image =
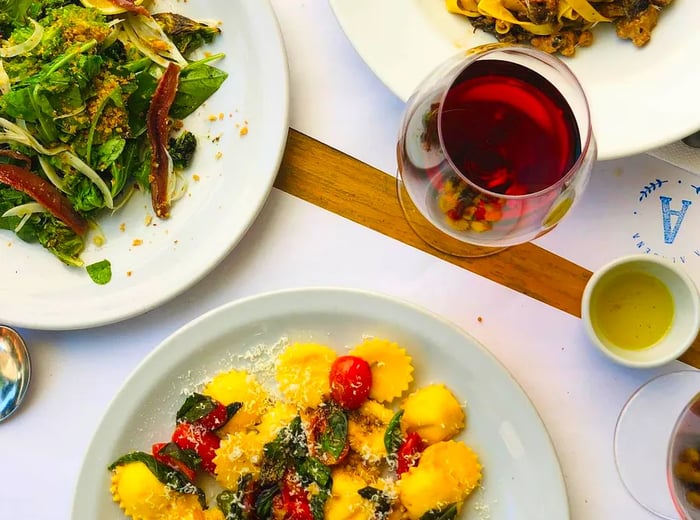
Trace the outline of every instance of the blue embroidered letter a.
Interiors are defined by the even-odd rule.
[[[679,210],[672,210],[670,207],[671,197],[660,196],[662,212],[664,235],[664,242],[671,245],[674,241],[679,230],[686,213],[692,202],[688,200],[682,200],[682,208]],[[671,225],[671,216],[677,217],[673,228]]]

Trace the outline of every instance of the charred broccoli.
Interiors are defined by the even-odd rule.
[[[211,43],[214,38],[221,32],[219,28],[195,21],[181,15],[174,13],[158,13],[153,15],[153,17],[163,30],[171,39],[181,53],[186,55],[192,52],[206,43]]]
[[[188,167],[191,162],[196,149],[197,143],[195,136],[190,131],[185,131],[176,138],[169,138],[168,148],[174,167],[178,169],[184,169]]]

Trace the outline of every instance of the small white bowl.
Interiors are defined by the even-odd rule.
[[[645,254],[622,257],[607,264],[594,273],[584,289],[582,300],[582,319],[587,335],[595,346],[610,359],[623,365],[636,368],[649,368],[663,365],[679,357],[692,345],[700,329],[700,298],[695,284],[688,274],[676,265],[661,257]],[[669,289],[674,305],[674,313],[671,325],[665,336],[652,346],[637,350],[625,349],[613,344],[606,338],[599,335],[591,322],[591,297],[596,287],[609,277],[628,272],[641,272],[657,278]]]

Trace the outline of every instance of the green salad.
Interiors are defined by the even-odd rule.
[[[0,229],[15,233],[21,240],[40,244],[69,266],[82,266],[81,254],[91,230],[103,212],[118,210],[136,189],[150,193],[154,213],[160,218],[168,218],[176,190],[178,173],[189,165],[197,146],[197,138],[180,121],[190,115],[221,86],[228,74],[211,64],[223,55],[209,55],[203,48],[221,33],[218,27],[190,19],[175,13],[151,13],[148,4],[132,0],[0,0]]]

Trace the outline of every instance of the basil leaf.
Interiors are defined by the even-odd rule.
[[[309,503],[312,514],[314,520],[324,520],[324,507],[326,502],[330,495],[330,491],[323,489],[318,493],[311,497]]]
[[[397,452],[403,442],[403,438],[400,427],[400,422],[404,412],[401,410],[394,415],[388,424],[384,438],[384,444],[388,454],[391,455]]]
[[[177,92],[174,100],[169,112],[170,117],[177,119],[183,119],[195,111],[205,101],[218,90],[228,76],[226,72],[209,65],[201,61],[190,64],[182,70],[179,79]],[[211,57],[205,59],[210,61]]]
[[[183,404],[176,414],[176,423],[186,422],[193,423],[209,414],[217,407],[218,403],[210,397],[197,393],[193,393],[186,398]]]
[[[433,509],[425,513],[421,516],[420,520],[452,520],[456,517],[457,511],[457,503],[451,504],[443,508],[439,508]]]
[[[104,285],[110,282],[112,276],[111,263],[106,259],[86,266],[86,270],[92,281],[99,285]]]
[[[143,462],[159,481],[171,489],[180,493],[197,495],[199,501],[203,508],[207,507],[204,493],[200,488],[192,484],[184,474],[168,466],[157,461],[152,455],[142,452],[131,452],[121,457],[107,467],[111,472],[118,466],[135,462]]]
[[[272,512],[273,500],[280,492],[279,484],[275,483],[261,490],[256,497],[254,509],[255,509],[255,515],[258,520],[266,520],[272,517]]]
[[[226,406],[227,414],[227,420],[229,420],[242,408],[243,404],[242,402],[235,402]]]
[[[247,496],[252,492],[251,487],[253,483],[251,474],[245,474],[240,477],[238,483],[236,491],[226,490],[222,491],[216,498],[217,505],[224,515],[225,520],[250,520],[253,516],[253,511],[246,511]]]
[[[293,464],[307,455],[306,437],[301,424],[301,418],[297,415],[294,420],[287,426],[280,431],[274,440],[264,445],[263,450],[263,457],[261,465],[260,480],[263,485],[267,485],[281,480],[286,469]]]
[[[348,422],[347,417],[344,411],[337,407],[333,407],[327,418],[327,428],[319,436],[319,443],[322,450],[329,454],[335,459],[339,458],[346,446],[348,431]]]
[[[164,456],[171,458],[184,464],[188,467],[194,470],[198,469],[201,464],[202,460],[193,449],[181,449],[178,445],[173,442],[169,442],[159,450],[158,454]]]
[[[380,490],[371,486],[367,486],[358,490],[358,494],[363,498],[372,502],[374,506],[374,511],[373,520],[382,520],[386,519],[391,509],[391,499],[387,494]]]
[[[314,457],[309,457],[304,459],[298,466],[297,470],[302,479],[305,484],[315,482],[320,488],[330,490],[332,486],[332,480],[330,468]]]

